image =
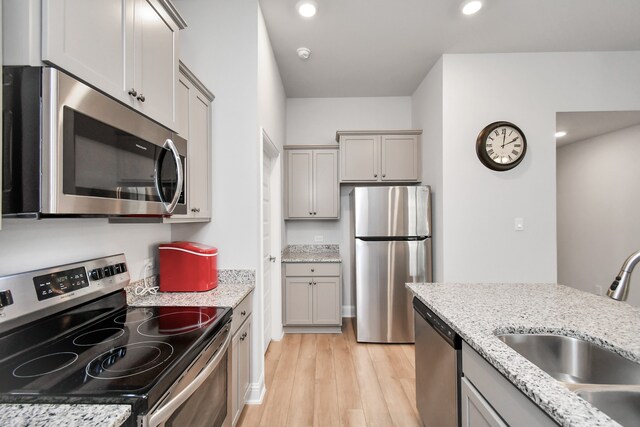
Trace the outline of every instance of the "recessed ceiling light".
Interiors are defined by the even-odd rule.
[[[482,7],[483,6],[482,1],[478,0],[466,0],[462,3],[461,7],[462,13],[466,15],[472,15],[478,12]]]
[[[316,14],[318,6],[316,2],[312,0],[303,0],[297,3],[296,8],[298,12],[302,17],[307,18],[311,18]]]
[[[567,132],[565,131],[559,131],[555,133],[555,137],[557,138],[561,138],[567,135]]]
[[[297,49],[297,53],[300,59],[304,60],[308,60],[310,56],[311,52],[312,51],[308,48],[304,47],[301,47]]]

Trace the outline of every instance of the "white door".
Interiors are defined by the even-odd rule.
[[[263,189],[263,252],[264,256],[263,263],[263,300],[264,322],[263,339],[264,350],[265,352],[271,340],[271,333],[272,317],[271,308],[272,286],[272,257],[271,250],[272,246],[271,225],[271,185],[272,159],[264,152],[263,169],[263,177],[262,181]]]

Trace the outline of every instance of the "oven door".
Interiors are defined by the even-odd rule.
[[[231,411],[231,350],[230,343],[231,339],[230,328],[230,321],[191,365],[184,374],[169,390],[155,407],[146,415],[138,417],[138,425],[144,427],[155,427],[159,426],[170,427],[230,427]]]
[[[186,203],[184,193],[185,162],[187,146],[186,141],[175,136],[172,132],[129,108],[59,71],[49,68],[43,68],[43,96],[42,199],[41,210],[43,214],[136,215],[168,215],[174,213],[186,213]]]

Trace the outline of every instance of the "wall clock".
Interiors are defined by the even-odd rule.
[[[479,133],[476,143],[476,151],[479,159],[487,168],[497,171],[506,171],[514,168],[522,161],[525,155],[527,147],[526,137],[520,128],[512,123],[504,121],[498,121],[488,125]]]

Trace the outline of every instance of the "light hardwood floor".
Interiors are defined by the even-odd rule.
[[[346,319],[342,334],[286,334],[282,341],[271,343],[265,357],[265,371],[267,392],[262,405],[246,405],[237,425],[239,427],[295,427],[384,426],[409,427],[422,425],[415,406],[415,357],[413,345],[360,344],[356,342],[351,319]]]

